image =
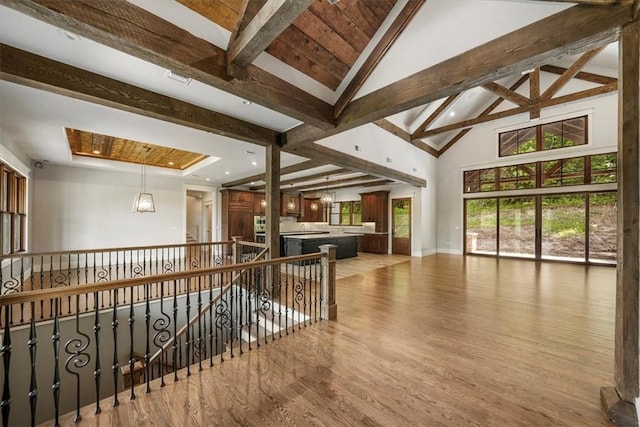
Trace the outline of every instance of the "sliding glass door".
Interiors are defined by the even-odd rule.
[[[532,258],[544,260],[557,260],[604,263],[616,263],[616,191],[588,193],[587,192],[486,198],[465,200],[465,253]]]

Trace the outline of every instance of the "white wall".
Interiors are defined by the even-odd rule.
[[[134,196],[139,192],[140,175],[118,172],[117,173],[92,169],[56,166],[48,164],[42,169],[33,170],[33,207],[31,218],[33,226],[32,251],[49,251],[181,243],[185,241],[185,192],[181,181],[174,178],[151,175],[147,175],[147,190],[154,195],[156,213],[131,213]]]
[[[543,110],[539,121],[530,122],[528,113],[476,126],[463,138],[438,159],[436,184],[437,188],[437,244],[438,252],[455,253],[462,253],[463,247],[462,240],[463,226],[462,179],[464,170],[490,167],[496,165],[516,164],[524,161],[560,158],[592,153],[617,151],[617,94],[610,95]],[[503,158],[498,157],[497,133],[511,127],[525,127],[589,113],[589,124],[590,132],[588,145],[528,154]]]

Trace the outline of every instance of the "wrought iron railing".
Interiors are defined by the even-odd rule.
[[[0,296],[0,316],[3,320],[1,355],[3,366],[2,395],[0,409],[3,425],[34,425],[51,420],[51,424],[58,425],[66,412],[80,422],[82,406],[92,405],[95,413],[101,412],[101,399],[113,395],[112,405],[117,406],[125,396],[117,393],[124,391],[124,375],[129,375],[127,394],[133,400],[137,393],[154,391],[172,377],[174,381],[190,375],[192,369],[203,369],[203,364],[220,362],[305,327],[319,320],[335,317],[335,247],[326,246],[321,253],[108,281],[99,283],[28,290]],[[41,303],[53,305],[51,321],[40,322],[36,307]],[[86,301],[85,307],[65,319],[60,315],[62,303],[70,300],[77,309]],[[24,325],[11,327],[11,319],[16,306],[24,306]],[[140,370],[144,385],[138,385],[133,373]],[[143,297],[139,300],[133,297],[139,290]],[[242,258],[243,251],[235,251],[235,256]],[[154,298],[151,290],[155,287],[158,293]],[[181,288],[190,292],[179,293]]]
[[[0,256],[0,295],[33,290],[39,290],[104,282],[108,281],[203,269],[251,260],[261,249],[258,244],[240,241],[236,238],[233,242],[218,242],[84,250],[57,252],[16,254]],[[71,297],[57,305],[58,316],[67,316],[78,312],[87,312],[91,310],[90,296],[76,302]],[[30,307],[22,304],[12,308],[9,319],[10,325],[24,324],[29,315]],[[54,304],[41,301],[35,308],[40,321],[54,318]],[[143,300],[142,289],[137,289],[133,295],[122,295],[125,304],[130,296],[136,302]],[[160,298],[160,287],[156,284],[151,287],[150,292],[153,298]],[[114,301],[108,297],[101,299],[102,308],[110,308]],[[180,294],[187,292],[186,282],[181,288],[175,290]],[[234,253],[234,244],[238,245]]]

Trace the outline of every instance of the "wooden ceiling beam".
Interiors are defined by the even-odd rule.
[[[420,187],[426,187],[426,180],[411,175],[403,172],[380,165],[318,144],[313,144],[305,146],[301,146],[294,149],[284,147],[283,150],[301,156],[348,169],[358,172],[362,172],[403,182],[412,185]]]
[[[359,69],[336,102],[334,108],[334,117],[339,117],[342,113],[348,104],[354,97],[380,61],[419,10],[426,0],[410,0],[402,10]]]
[[[253,65],[247,66],[243,80],[236,80],[227,73],[226,54],[224,50],[153,14],[125,0],[111,0],[107,2],[90,2],[79,0],[2,0],[2,4],[30,16],[88,39],[134,56],[164,68],[194,79],[322,129],[330,129],[334,127],[333,106],[293,85]]]
[[[379,186],[389,184],[394,182],[393,180],[381,179],[382,180],[371,181],[362,183],[350,184],[332,187],[329,188],[330,191],[341,189],[353,188],[364,187],[368,187]],[[323,189],[319,189],[315,191],[325,190]]]
[[[604,85],[617,82],[617,78],[581,71],[574,76],[575,79],[586,81],[593,83]],[[544,65],[540,67],[540,71],[561,75],[568,70],[565,68],[553,65]]]
[[[415,130],[411,136],[413,140],[414,135],[422,133],[424,131],[433,123],[448,109],[450,105],[454,103],[461,94],[462,93],[456,93],[446,98],[426,120]]]
[[[298,172],[317,167],[324,165],[323,163],[313,160],[307,160],[290,166],[282,167],[280,170],[280,175],[283,176],[289,174]],[[248,184],[252,182],[264,181],[266,177],[266,173],[261,173],[222,184],[221,186],[225,188],[240,186]]]
[[[298,191],[312,189],[317,189],[319,190],[328,188],[331,190],[333,185],[352,183],[379,179],[379,177],[371,175],[364,175],[360,176],[354,177],[331,181],[326,182],[322,182],[316,183],[293,187],[291,190],[294,191]]]
[[[288,27],[293,23],[296,18],[316,0],[298,0],[294,1],[284,0],[268,0],[247,25],[230,44],[227,50],[227,62],[228,68],[240,67],[245,69],[261,53]]]
[[[494,82],[490,82],[481,86],[483,88],[499,96],[504,99],[512,102],[519,106],[525,106],[529,105],[529,98],[526,97],[512,90]]]
[[[514,74],[563,57],[603,46],[617,40],[621,27],[632,20],[632,7],[625,5],[617,5],[604,8],[577,5],[509,33],[375,91],[353,101],[345,108],[335,128],[325,131],[304,124],[288,131],[288,146],[309,144],[321,139],[406,110]],[[558,33],[557,28],[564,29]]]
[[[284,180],[280,182],[281,188],[284,186],[294,184],[294,185],[299,183],[306,182],[330,176],[339,175],[353,172],[345,168],[341,168],[337,169],[314,174],[288,180]],[[261,190],[265,188],[265,185],[260,185],[251,187],[249,189],[253,191],[257,190]]]
[[[586,52],[579,58],[545,90],[540,97],[541,100],[546,100],[550,99],[570,81],[589,61],[604,49],[604,45],[600,47]]]
[[[467,128],[462,130],[457,134],[439,150],[436,157],[439,157],[443,154],[450,148],[458,141],[464,137],[469,131],[470,133],[471,128]],[[502,103],[504,99],[500,96],[495,100],[476,117],[481,117],[485,116],[489,114],[494,110]],[[532,74],[531,73],[521,76],[514,84],[510,86],[509,90],[515,91],[531,78]]]
[[[530,72],[529,75],[530,82],[529,87],[529,91],[530,95],[529,98],[532,104],[532,108],[530,112],[530,119],[538,119],[540,116],[540,110],[539,106],[540,96],[540,68],[537,68]]]
[[[277,143],[277,132],[266,128],[147,90],[33,54],[4,44],[0,44],[0,79],[85,101],[209,132],[264,146]]]
[[[373,123],[385,130],[400,138],[409,143],[435,157],[437,157],[437,150],[425,143],[421,141],[413,139],[411,134],[410,134],[386,119],[382,119],[374,122]]]
[[[527,112],[531,110],[534,106],[525,106],[499,112],[462,121],[424,132],[420,137],[424,138],[450,131],[460,129],[471,127],[478,124],[500,119]],[[597,87],[577,92],[572,94],[541,101],[535,105],[539,108],[546,108],[605,94],[617,91],[617,83]]]

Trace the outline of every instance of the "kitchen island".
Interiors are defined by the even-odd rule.
[[[337,245],[336,256],[337,259],[356,257],[358,249],[357,238],[363,234],[349,233],[328,233],[324,234],[287,235],[281,236],[284,241],[284,256],[292,256],[319,252],[319,246],[327,244]]]

